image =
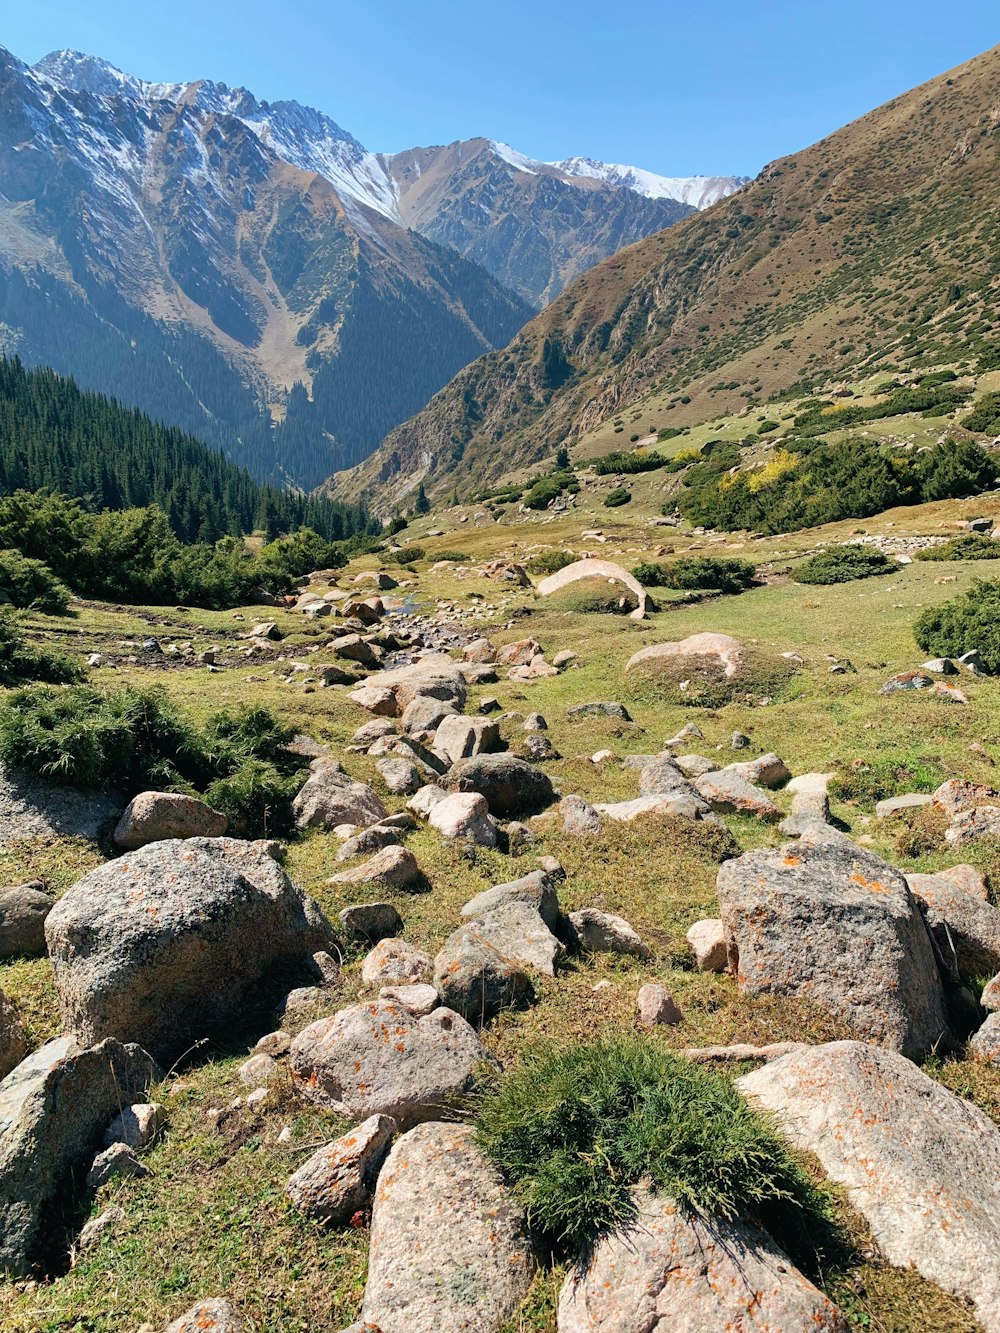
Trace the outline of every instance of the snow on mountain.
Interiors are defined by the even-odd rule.
[[[748,181],[748,177],[722,176],[666,177],[630,165],[605,163],[582,157],[575,157],[547,164],[568,175],[596,179],[617,186],[630,189],[649,198],[671,198],[702,210],[733,193]]]

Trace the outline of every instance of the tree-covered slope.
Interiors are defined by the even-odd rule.
[[[865,370],[909,368],[945,359],[972,367],[1000,362],[994,295],[1000,249],[1000,114],[996,102],[1000,49],[995,49],[880,108],[809,148],[773,163],[740,193],[618,254],[582,276],[502,350],[487,355],[461,373],[419,415],[393,432],[365,465],[333,481],[337,494],[370,496],[385,511],[402,502],[422,480],[431,496],[470,491],[529,466],[633,405],[657,404],[660,427],[708,420],[793,388],[814,389]]]

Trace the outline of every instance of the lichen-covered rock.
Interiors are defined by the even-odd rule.
[[[143,1043],[158,1058],[173,1056],[244,1011],[257,991],[283,970],[306,967],[313,953],[326,947],[334,933],[316,904],[300,891],[268,853],[269,845],[224,838],[157,842],[94,870],[77,882],[55,906],[46,921],[46,934],[64,1026],[87,1045],[108,1037]]]
[[[310,775],[292,803],[296,826],[301,829],[315,827],[330,829],[343,825],[353,825],[361,828],[380,822],[387,814],[385,806],[376,793],[367,785],[353,780],[333,761],[326,759],[316,759],[310,766]]]
[[[318,1149],[288,1180],[285,1191],[292,1203],[307,1216],[328,1223],[339,1223],[347,1220],[367,1203],[397,1127],[391,1117],[375,1114],[354,1129]]]
[[[550,805],[555,798],[552,782],[544,772],[530,763],[507,753],[495,754],[481,754],[455,763],[448,776],[447,783],[450,790],[461,793],[477,792],[485,798],[491,815],[502,816],[539,811]]]
[[[29,1274],[45,1208],[65,1191],[70,1172],[88,1162],[107,1125],[123,1104],[141,1100],[160,1071],[142,1048],[110,1040],[83,1049],[71,1036],[64,1036],[47,1043],[19,1064],[0,1084],[0,1270],[17,1275]]]
[[[0,991],[0,1081],[24,1059],[28,1049],[27,1033],[16,1006],[3,991]]]
[[[693,1333],[807,1333],[847,1333],[848,1323],[834,1304],[800,1273],[766,1233],[742,1219],[728,1222],[684,1209],[673,1200],[638,1187],[634,1192],[635,1218],[631,1224],[600,1239],[588,1261],[571,1270],[562,1288],[558,1311],[558,1333],[652,1333],[653,1329]]]
[[[809,832],[779,850],[759,849],[722,864],[716,884],[731,962],[742,993],[802,996],[847,1022],[862,1037],[918,1059],[948,1034],[943,989],[927,927],[902,874],[846,837],[829,829]]]
[[[815,1155],[829,1177],[846,1188],[850,1203],[866,1219],[877,1246],[890,1264],[904,1269],[912,1264],[924,1277],[972,1304],[979,1322],[992,1333],[1000,1328],[1000,1128],[977,1107],[947,1090],[901,1056],[857,1041],[804,1047],[742,1077],[737,1083],[743,1093],[775,1116],[782,1131],[797,1147]]]
[[[927,922],[936,941],[941,959],[953,980],[972,980],[997,973],[1000,968],[1000,912],[988,902],[986,881],[972,866],[958,866],[933,874],[911,874],[906,877],[908,886],[925,908]]]
[[[482,1024],[503,1010],[529,1001],[535,996],[528,965],[502,951],[477,922],[470,922],[451,934],[435,957],[433,983],[444,1005],[460,1013],[471,1023]],[[539,916],[538,923],[548,933]]]
[[[696,779],[693,785],[701,796],[707,801],[715,812],[747,815],[770,822],[777,822],[781,817],[781,812],[765,791],[750,782],[732,767],[704,775]]]
[[[597,835],[601,828],[600,815],[595,807],[583,797],[572,793],[561,800],[557,811],[562,819],[562,831],[576,837]]]
[[[247,1326],[237,1311],[226,1299],[209,1299],[198,1303],[169,1325],[164,1333],[246,1333]]]
[[[305,1099],[355,1119],[380,1114],[393,1117],[401,1127],[440,1116],[454,1099],[472,1091],[476,1068],[490,1058],[472,1027],[458,1014],[444,1007],[418,1018],[393,1002],[380,1000],[351,1006],[308,1026],[293,1040],[290,1057],[293,1084]]]
[[[472,1126],[430,1122],[397,1139],[380,1175],[373,1204],[368,1272],[360,1323],[384,1333],[496,1333],[513,1318],[531,1283],[535,1263],[524,1214],[505,1189],[497,1169],[477,1147]]]
[[[425,981],[430,977],[433,966],[431,958],[416,946],[404,940],[396,938],[382,938],[368,954],[362,963],[362,980],[368,985],[382,985],[396,983],[412,983]]]
[[[214,810],[204,801],[179,793],[145,791],[135,796],[125,809],[113,835],[116,846],[126,850],[135,850],[150,843],[172,839],[221,836],[226,832],[228,821],[226,816]]]

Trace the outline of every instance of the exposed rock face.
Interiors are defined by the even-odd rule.
[[[418,1127],[395,1142],[379,1178],[373,1206],[368,1274],[360,1321],[384,1333],[497,1333],[514,1315],[530,1284],[535,1264],[523,1213],[508,1195],[497,1171],[476,1146],[473,1127],[432,1122]]]
[[[800,995],[845,1020],[863,1037],[916,1058],[926,1053],[948,1033],[942,985],[926,925],[902,874],[833,830],[810,832],[779,850],[757,850],[722,864],[716,884],[731,959],[741,992]]]
[[[913,874],[906,877],[910,890],[925,907],[927,921],[937,944],[940,956],[954,979],[971,980],[1000,972],[1000,913],[987,900],[987,887],[982,875],[970,866],[959,866],[934,874]]]
[[[633,1194],[636,1212],[634,1223],[599,1240],[589,1262],[571,1270],[561,1292],[558,1313],[558,1333],[650,1333],[655,1329],[674,1329],[688,1333],[731,1330],[747,1333],[847,1333],[848,1322],[830,1300],[800,1273],[766,1233],[745,1221],[726,1222],[684,1210],[673,1200],[638,1187]]]
[[[19,1276],[29,1273],[43,1212],[47,1204],[65,1188],[67,1173],[88,1161],[107,1126],[124,1103],[141,1100],[159,1071],[143,1049],[109,1040],[87,1049],[66,1035],[46,1044],[21,1063],[0,1085],[0,1269]]]
[[[147,791],[138,794],[129,802],[114,832],[114,840],[117,846],[126,850],[134,850],[153,842],[196,837],[216,837],[225,834],[228,822],[226,817],[201,800],[178,793]]]
[[[592,579],[601,579],[613,585],[619,585],[633,593],[638,600],[638,607],[629,615],[634,619],[643,619],[649,611],[649,598],[645,589],[637,579],[616,563],[596,558],[585,558],[568,565],[542,580],[537,587],[538,594],[543,597],[554,595],[577,582]]]
[[[377,823],[386,816],[387,812],[381,800],[371,788],[353,780],[333,761],[319,758],[310,765],[310,776],[296,796],[293,803],[296,825],[301,829],[315,827],[331,829],[341,825],[355,825],[362,828]]]
[[[782,1132],[797,1146],[816,1155],[828,1175],[847,1189],[851,1204],[867,1219],[877,1245],[891,1264],[905,1268],[912,1263],[927,1279],[973,1303],[977,1318],[990,1333],[1000,1329],[1000,1131],[981,1110],[943,1088],[898,1054],[856,1042],[839,1042],[795,1051],[739,1079],[738,1086],[751,1099],[777,1116]]]
[[[349,1118],[364,1118],[378,1114],[391,1116],[403,1127],[441,1115],[451,1099],[468,1093],[473,1087],[475,1068],[490,1058],[472,1027],[456,1012],[442,1007],[419,1019],[390,1001],[354,1005],[310,1025],[293,1040],[290,1057],[293,1082],[305,1099],[326,1106]]]
[[[88,1045],[107,1037],[143,1042],[159,1058],[175,1055],[207,1032],[242,1012],[258,988],[280,969],[305,965],[334,935],[318,907],[294,885],[267,852],[267,844],[225,839],[157,842],[92,871],[73,886],[48,915],[46,933],[64,1025]]]
[[[508,754],[481,754],[473,758],[464,759],[453,766],[447,780],[450,790],[464,793],[478,792],[485,797],[491,814],[501,816],[538,811],[548,806],[555,798],[552,782],[546,774],[532,764]]]
[[[286,1185],[286,1193],[294,1205],[307,1216],[334,1224],[347,1220],[359,1209],[364,1207],[372,1190],[396,1129],[396,1123],[389,1116],[377,1115],[369,1118],[348,1133],[318,1149],[289,1179]]]
[[[738,670],[744,650],[741,641],[722,633],[704,632],[689,636],[683,640],[648,646],[633,654],[626,664],[625,670],[628,674],[637,668],[653,665],[662,660],[678,657],[712,656],[722,663],[726,677],[733,677]]]
[[[0,960],[21,956],[32,957],[44,955],[46,951],[44,927],[45,921],[54,903],[54,899],[40,884],[28,883],[0,892]]]

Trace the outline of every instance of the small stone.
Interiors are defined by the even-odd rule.
[[[637,995],[636,1014],[639,1025],[647,1028],[659,1025],[676,1025],[682,1021],[682,1014],[671,993],[664,986],[654,983],[649,983],[640,987]]]
[[[210,1299],[198,1303],[168,1326],[166,1333],[246,1333],[246,1325],[236,1310],[226,1299]]]
[[[287,1032],[279,1029],[263,1036],[256,1042],[253,1048],[254,1054],[262,1054],[273,1059],[286,1055],[290,1049],[291,1037]]]
[[[292,1203],[306,1216],[327,1223],[344,1222],[366,1205],[397,1128],[395,1120],[388,1116],[376,1114],[370,1117],[354,1129],[317,1150],[288,1180],[285,1191]]]
[[[391,903],[383,902],[373,902],[353,905],[340,910],[339,918],[346,934],[353,939],[366,941],[370,944],[375,944],[385,938],[398,936],[403,928],[403,921],[399,913]]]
[[[142,1164],[136,1155],[126,1144],[119,1142],[107,1147],[95,1157],[85,1181],[88,1190],[96,1191],[109,1181],[121,1177],[139,1177],[151,1174],[148,1168]]]
[[[111,1123],[104,1136],[104,1146],[109,1147],[117,1143],[123,1143],[131,1149],[140,1150],[147,1147],[154,1141],[163,1123],[163,1106],[157,1103],[135,1103],[123,1110]]]
[[[246,1087],[255,1088],[276,1081],[280,1075],[280,1068],[272,1057],[266,1054],[255,1054],[240,1067],[238,1074],[240,1080]]]
[[[749,748],[751,744],[751,738],[744,733],[737,731],[733,733],[731,740],[731,749],[738,750]]]
[[[267,1102],[270,1096],[270,1088],[261,1086],[251,1091],[247,1096],[245,1100],[245,1104],[248,1110],[255,1113],[259,1111],[263,1105]]]
[[[522,725],[522,729],[527,732],[538,732],[548,730],[548,723],[541,713],[535,712],[527,715]]]
[[[107,1232],[126,1219],[126,1215],[123,1209],[119,1207],[107,1208],[97,1216],[89,1219],[84,1225],[77,1240],[76,1249],[77,1253],[84,1254],[96,1249]]]
[[[411,983],[428,981],[432,973],[433,963],[430,957],[411,943],[400,939],[382,939],[369,953],[364,960],[361,971],[362,979],[367,985],[383,985],[391,983]]]
[[[878,802],[875,809],[876,817],[880,819],[894,819],[931,804],[934,798],[930,794],[916,793],[907,794],[885,799]]]
[[[321,986],[334,986],[340,982],[340,963],[324,950],[319,950],[312,955],[310,961],[311,967]]]
[[[492,696],[487,696],[480,700],[478,706],[478,710],[481,715],[488,715],[500,711],[501,707],[499,700]]]
[[[567,918],[575,945],[583,952],[603,952],[624,954],[645,958],[650,956],[650,952],[632,926],[624,918],[592,908],[586,908],[569,914]]]
[[[719,973],[724,972],[728,965],[728,954],[722,919],[706,919],[695,923],[687,932],[686,939],[694,954],[696,965],[699,971]]]

